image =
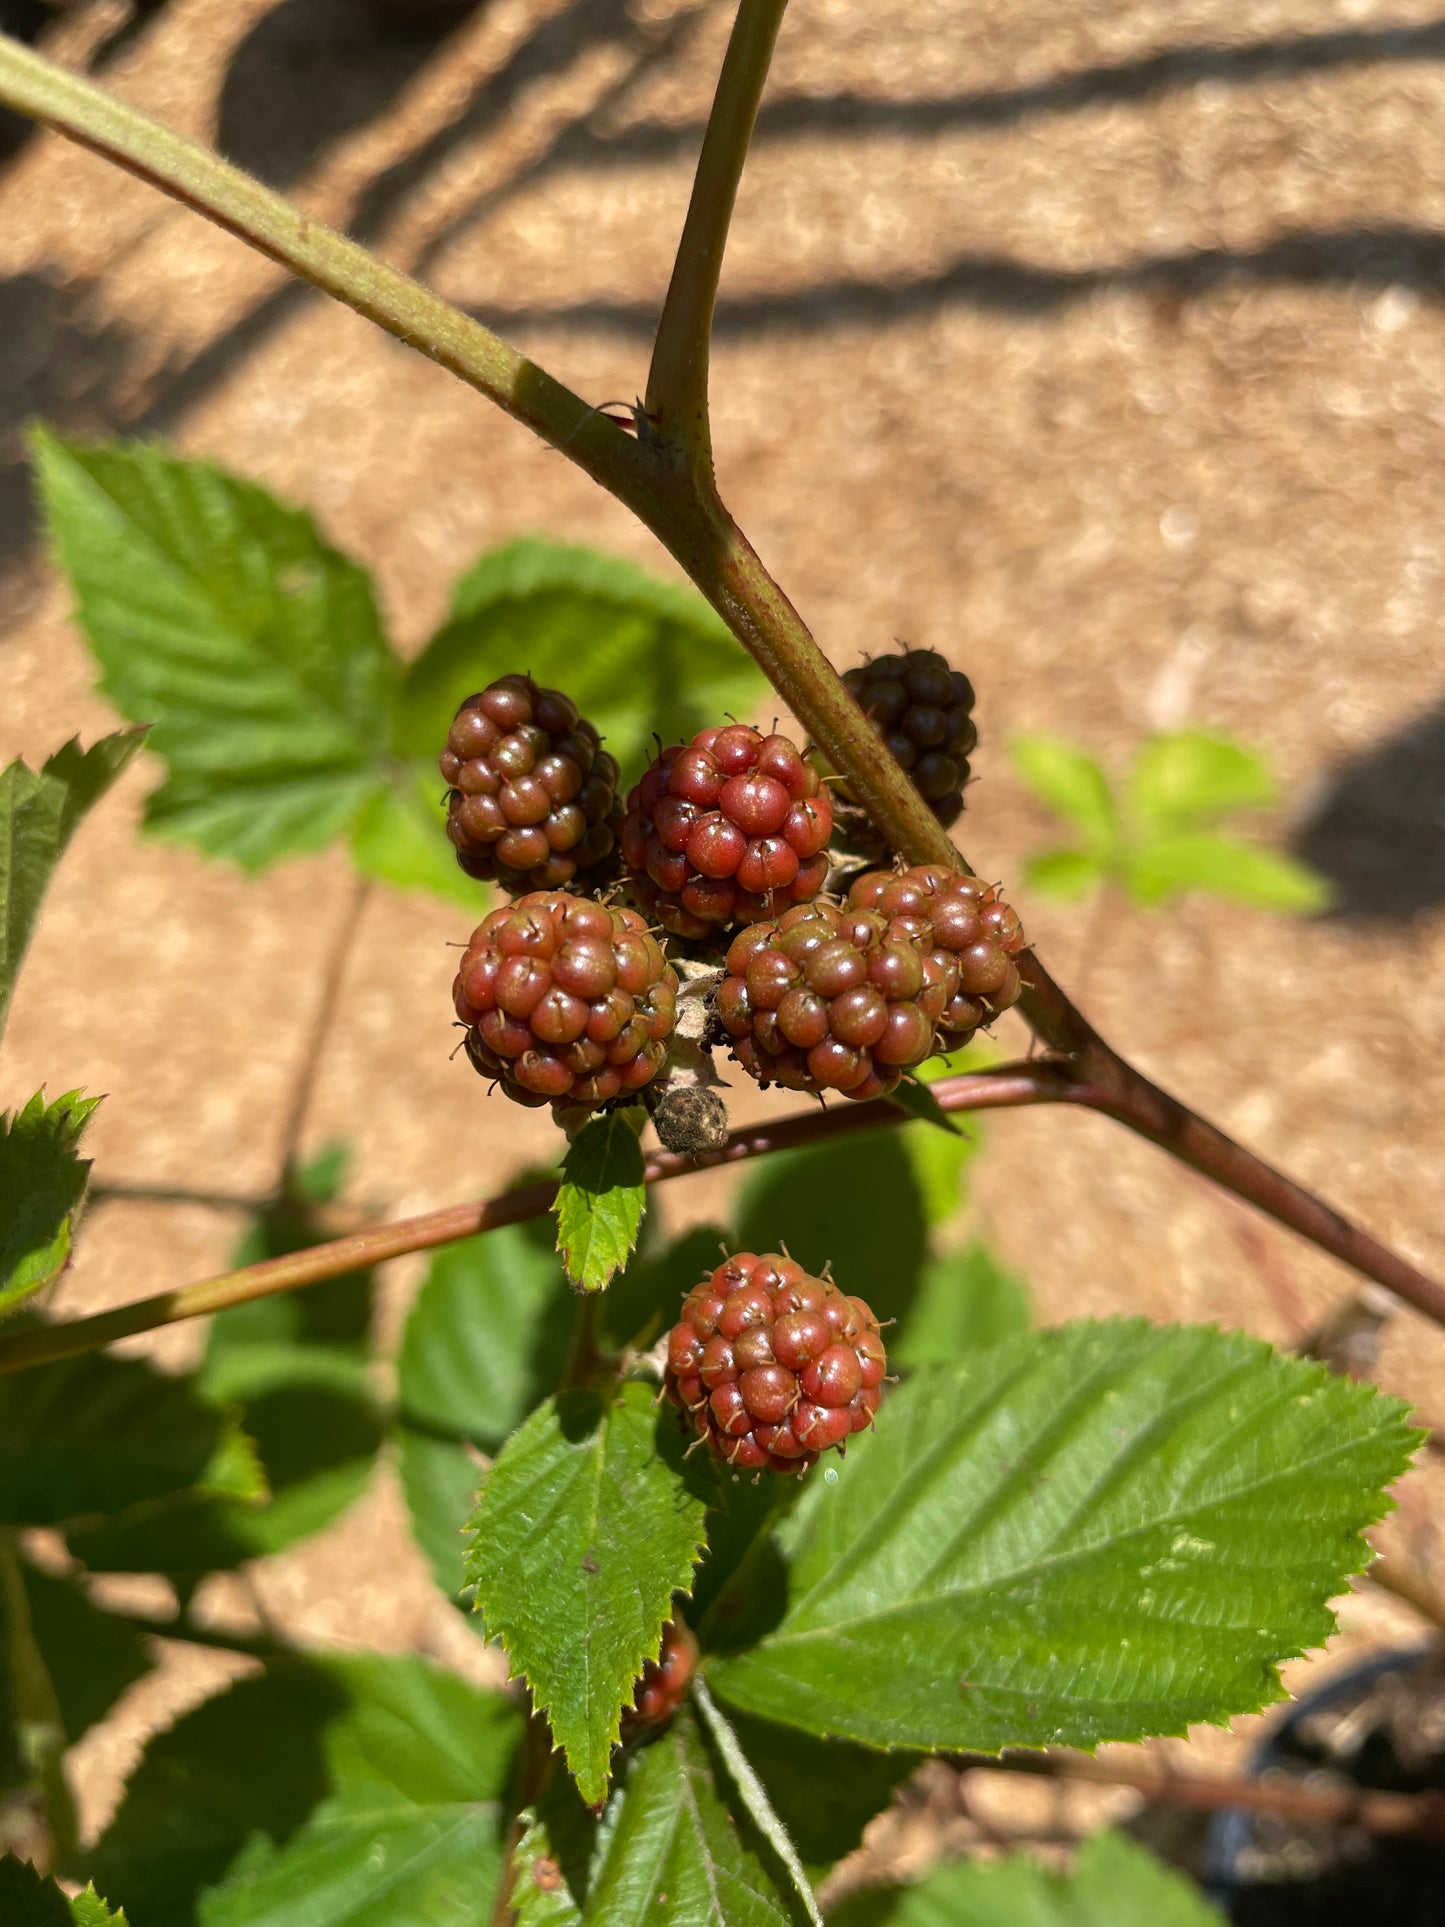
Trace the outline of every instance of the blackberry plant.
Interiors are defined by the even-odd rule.
[[[1078,1750],[1225,1721],[1281,1696],[1278,1667],[1332,1628],[1329,1603],[1371,1557],[1365,1539],[1420,1438],[1399,1401],[1240,1333],[1132,1317],[1030,1329],[1021,1288],[978,1243],[952,1235],[969,1157],[953,1114],[1044,1102],[1089,1106],[1115,1119],[1444,1323],[1445,1290],[1153,1085],[1091,1028],[1030,946],[1001,886],[971,873],[948,829],[975,749],[972,683],[931,650],[884,657],[841,680],[721,503],[713,477],[706,370],[723,241],[784,0],[740,0],[644,394],[625,417],[587,404],[491,333],[213,156],[0,35],[0,101],[88,142],[428,353],[542,436],[642,518],[703,593],[663,585],[626,566],[539,541],[486,555],[457,586],[447,621],[412,663],[402,664],[364,571],[259,487],[154,446],[68,444],[42,430],[35,465],[55,553],[120,712],[149,731],[148,826],[250,871],[344,841],[362,879],[431,889],[456,907],[461,958],[417,985],[441,1053],[463,1031],[450,1130],[487,1102],[467,1059],[506,1097],[554,1109],[559,1158],[508,1189],[478,1169],[478,1195],[422,1215],[357,1224],[339,1203],[341,1153],[304,1163],[296,1153],[316,1066],[347,1016],[346,950],[359,893],[320,996],[272,1191],[226,1273],[84,1317],[59,1316],[52,1295],[75,1240],[90,1165],[79,1154],[97,1099],[25,1091],[0,1123],[0,1919],[135,1927],[413,1927],[475,1921],[745,1927],[820,1921],[864,1828],[928,1756],[1032,1749],[1064,1772]],[[279,1631],[216,1622],[207,1577],[276,1553],[333,1521],[364,1486],[383,1444],[437,1588],[503,1653],[510,1684],[484,1688],[418,1654],[302,1651]],[[1069,1874],[1025,1862],[946,1868],[916,1886],[842,1899],[829,1917],[877,1922],[1107,1911],[1118,1927],[1209,1918],[1205,1905],[1141,1849],[1109,1835],[1090,1842]],[[141,729],[0,773],[0,1022],[54,865],[141,744]],[[69,1752],[155,1665],[155,1639],[231,1652],[234,1680],[150,1740],[98,1840],[81,1840],[68,1775]],[[667,1241],[646,1209],[650,1187],[708,1166],[749,1164],[727,1223]],[[434,1251],[389,1372],[377,1374],[371,1272],[390,1258]],[[727,1050],[755,1079],[827,1100],[723,1131]],[[110,1349],[157,1327],[212,1318],[204,1357],[187,1371]],[[946,1054],[1001,1019],[1031,1032],[1027,1056],[962,1068]],[[123,1610],[97,1575],[160,1575],[169,1610]],[[872,869],[830,868],[834,791]],[[798,739],[740,718],[793,714]]]

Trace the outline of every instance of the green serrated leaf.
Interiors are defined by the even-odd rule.
[[[692,1694],[697,1718],[722,1766],[733,1791],[753,1825],[769,1845],[787,1880],[792,1901],[813,1927],[823,1927],[823,1921],[807,1875],[789,1833],[774,1808],[765,1785],[749,1759],[732,1725],[717,1707],[702,1677],[694,1680]]]
[[[1030,1319],[1028,1293],[1021,1279],[1002,1264],[986,1246],[975,1240],[961,1250],[937,1257],[928,1264],[917,1302],[895,1343],[889,1345],[890,1364],[910,1369],[925,1365],[950,1363],[973,1351],[999,1344],[1028,1329]]]
[[[589,1927],[644,1927],[644,1923],[667,1921],[669,1927],[801,1927],[807,1920],[790,1879],[736,1800],[689,1707],[682,1709],[662,1736],[632,1757],[614,1804],[603,1854],[591,1880],[585,1915]]]
[[[474,1508],[480,1478],[475,1449],[492,1455],[561,1374],[569,1343],[575,1303],[544,1223],[502,1229],[446,1247],[438,1254],[408,1317],[398,1365],[402,1480],[415,1536],[444,1591],[456,1595],[464,1584],[462,1531]]]
[[[666,742],[689,736],[729,712],[746,718],[765,697],[767,686],[754,664],[717,616],[692,590],[659,582],[632,564],[589,550],[528,538],[485,554],[457,586],[451,618],[407,672],[398,710],[397,745],[403,756],[432,759],[460,702],[498,676],[524,667],[541,684],[563,687],[602,734],[630,781],[651,755],[654,730]]]
[[[351,855],[358,871],[402,889],[425,890],[467,910],[479,921],[488,904],[486,887],[465,875],[458,866],[455,850],[445,835],[446,797],[434,765],[423,774],[380,788],[364,803],[351,829]]]
[[[53,871],[85,812],[104,794],[137,752],[145,736],[144,729],[130,729],[104,737],[84,752],[75,738],[49,758],[38,773],[16,759],[0,775],[0,1032],[4,1027],[18,972]]]
[[[1058,1873],[1022,1852],[991,1862],[969,1861],[938,1867],[916,1886],[866,1890],[851,1896],[829,1915],[830,1927],[1223,1927],[1222,1919],[1186,1877],[1166,1867],[1124,1834],[1107,1831],[1085,1839],[1071,1872]]]
[[[1141,904],[1152,905],[1192,889],[1254,907],[1300,916],[1327,909],[1331,890],[1326,880],[1285,853],[1201,831],[1158,836],[1133,852],[1128,871],[1129,890]]]
[[[202,462],[182,460],[153,445],[112,443],[80,446],[39,428],[32,444],[51,541],[75,591],[80,622],[103,670],[102,688],[125,715],[155,724],[149,745],[166,763],[166,780],[147,802],[146,824],[256,872],[286,855],[320,849],[347,829],[382,781],[398,667],[382,633],[368,576],[322,541],[308,516],[280,505],[263,490]]]
[[[557,1246],[570,1281],[582,1291],[602,1290],[625,1265],[635,1248],[646,1204],[645,1162],[638,1138],[646,1114],[639,1105],[593,1118],[572,1141],[562,1165],[562,1180],[554,1206],[557,1222]]]
[[[516,1927],[580,1927],[584,1917],[555,1850],[548,1827],[534,1811],[530,1810],[521,1816],[525,1828],[513,1854],[514,1875],[513,1900]]]
[[[110,1827],[81,1866],[104,1892],[119,1895],[144,1927],[413,1927],[441,1927],[489,1919],[500,1862],[504,1804],[521,1717],[503,1695],[479,1690],[419,1658],[365,1657],[283,1659],[195,1710],[151,1741]]]
[[[1335,1625],[1327,1603],[1369,1557],[1361,1531],[1389,1507],[1383,1489],[1407,1467],[1415,1440],[1401,1404],[1238,1333],[1119,1320],[1031,1333],[954,1366],[921,1371],[884,1405],[874,1434],[854,1442],[836,1485],[817,1482],[777,1532],[779,1551],[790,1567],[787,1613],[751,1650],[707,1663],[714,1688],[731,1704],[784,1723],[882,1746],[976,1749],[1137,1739],[1257,1710],[1279,1696],[1278,1662],[1326,1639]],[[838,1642],[846,1630],[849,1667],[837,1666]]]
[[[680,1470],[675,1429],[666,1426],[648,1386],[629,1382],[608,1399],[589,1392],[565,1392],[548,1401],[510,1438],[483,1485],[465,1564],[488,1637],[503,1643],[514,1673],[526,1677],[586,1801],[594,1804],[605,1794],[623,1706],[630,1702],[644,1662],[656,1657],[675,1594],[688,1592],[703,1545],[704,1505]]]
[[[31,1864],[8,1854],[0,1857],[0,1921],[7,1927],[127,1927],[124,1912],[112,1912],[91,1887],[69,1899],[54,1882],[43,1878]]]
[[[1088,854],[1107,860],[1118,838],[1117,812],[1109,782],[1100,764],[1075,744],[1044,734],[1024,734],[1013,737],[1008,744],[1009,757],[1019,778],[1049,808],[1082,835]]]
[[[196,1486],[246,1491],[244,1446],[234,1421],[199,1396],[193,1380],[160,1373],[143,1361],[90,1354],[0,1377],[0,1524],[16,1526],[60,1524],[163,1499]]]
[[[864,1297],[880,1319],[904,1317],[913,1301],[922,1272],[928,1237],[923,1198],[909,1150],[899,1141],[904,1133],[891,1127],[760,1159],[745,1177],[738,1204],[737,1248],[761,1252],[785,1248],[811,1272],[818,1273],[831,1261],[843,1290]],[[954,1141],[930,1130],[925,1134],[950,1148]]]
[[[1277,786],[1263,757],[1243,746],[1196,729],[1150,737],[1139,747],[1126,791],[1127,808],[1138,823],[1175,829],[1199,826],[1236,810],[1268,807],[1277,800]]]
[[[68,1261],[71,1247],[72,1216],[84,1192],[92,1162],[75,1155],[85,1126],[101,1099],[85,1097],[76,1089],[48,1104],[40,1091],[13,1118],[0,1112],[0,1316],[4,1316],[57,1277]]]
[[[1025,883],[1031,890],[1065,901],[1077,900],[1107,880],[1109,869],[1099,858],[1078,850],[1058,849],[1043,852],[1029,859],[1024,866]]]

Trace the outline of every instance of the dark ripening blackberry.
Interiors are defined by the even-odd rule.
[[[845,672],[842,680],[942,825],[950,826],[961,814],[977,732],[972,714],[976,695],[967,676],[953,669],[935,650],[919,649],[880,657]],[[834,847],[842,854],[884,863],[892,852],[843,779],[833,783],[835,815]],[[826,775],[830,765],[816,748],[810,754]]]
[[[601,745],[595,726],[579,717],[575,702],[558,690],[539,687],[528,675],[504,676],[461,704],[438,764],[449,789],[447,832],[464,872],[480,880],[496,882],[512,894],[568,886],[593,890],[616,879],[615,849],[621,818],[616,791],[619,767]]]
[[[453,987],[456,1015],[466,1027],[466,1054],[479,1073],[499,1080],[508,1095],[529,1106],[547,1102],[593,1108],[642,1089],[661,1069],[675,1022],[678,979],[638,913],[559,892],[536,892],[491,913],[471,936]]]
[[[847,901],[854,912],[887,919],[890,928],[912,930],[952,988],[937,1020],[939,1049],[955,1049],[1018,1000],[1021,986],[1015,959],[1027,944],[1017,913],[1000,897],[997,887],[943,865],[918,865],[900,872],[874,871],[854,881]]]
[[[632,895],[645,912],[676,936],[700,940],[734,924],[757,922],[816,895],[826,881],[833,808],[817,774],[787,737],[735,724],[701,731],[689,745],[666,748],[629,795],[622,831],[622,849]]]
[[[622,1713],[622,1734],[625,1740],[642,1731],[662,1725],[677,1711],[685,1695],[697,1662],[699,1651],[697,1640],[684,1622],[675,1619],[664,1624],[659,1657],[646,1663],[638,1683],[633,1704]]]
[[[729,1257],[685,1298],[680,1318],[668,1337],[664,1390],[669,1400],[689,1415],[694,1430],[714,1457],[738,1469],[802,1473],[825,1451],[874,1423],[887,1360],[876,1317],[861,1299],[845,1295],[831,1279],[808,1276],[801,1265],[784,1256],[744,1252]]]

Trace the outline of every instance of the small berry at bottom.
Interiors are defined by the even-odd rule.
[[[680,1319],[668,1336],[664,1390],[669,1400],[689,1415],[694,1430],[714,1457],[738,1469],[801,1473],[816,1462],[820,1453],[873,1424],[887,1361],[876,1317],[860,1298],[847,1296],[831,1279],[810,1276],[797,1262],[785,1256],[744,1252],[730,1256],[685,1298]]]
[[[696,1639],[684,1622],[675,1619],[664,1624],[659,1658],[646,1663],[638,1683],[632,1707],[624,1711],[622,1724],[624,1736],[638,1728],[660,1725],[672,1716],[681,1704],[696,1665],[699,1650]]]
[[[449,787],[447,832],[463,871],[478,880],[496,881],[510,893],[571,885],[594,888],[616,879],[615,848],[621,821],[616,760],[601,748],[598,732],[563,692],[538,686],[530,676],[512,673],[466,699],[454,718],[438,765]]]
[[[466,1053],[478,1072],[500,1080],[507,1095],[524,1104],[552,1103],[593,1108],[646,1086],[662,1067],[675,1024],[677,977],[638,913],[560,892],[535,892],[490,913],[471,937],[452,988],[456,1015],[467,1028]]]

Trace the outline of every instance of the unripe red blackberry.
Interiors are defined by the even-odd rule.
[[[816,1462],[821,1452],[873,1424],[887,1361],[876,1318],[862,1299],[846,1296],[831,1279],[811,1277],[790,1257],[745,1252],[731,1256],[685,1297],[680,1319],[668,1336],[664,1390],[671,1403],[689,1413],[694,1429],[715,1457],[739,1469],[800,1473]]]
[[[933,1053],[938,1020],[955,991],[953,971],[929,955],[929,947],[912,924],[896,923],[881,915],[821,901],[792,908],[776,921],[752,926],[733,939],[715,1006],[738,1062],[757,1080],[817,1094],[830,1089],[861,1101],[895,1089],[903,1073]]]
[[[620,819],[617,761],[600,747],[598,732],[563,692],[538,686],[528,675],[504,676],[461,704],[438,764],[450,789],[447,830],[463,871],[479,880],[499,882],[508,892],[560,888],[576,881],[585,887],[610,881]]]
[[[499,1079],[508,1095],[531,1106],[547,1102],[595,1107],[646,1086],[663,1064],[675,1021],[677,977],[639,914],[561,892],[535,892],[490,913],[472,935],[453,986],[455,1010],[467,1030],[467,1055],[479,1073]]]
[[[646,912],[677,936],[703,938],[730,924],[756,922],[817,895],[830,868],[826,852],[833,825],[832,806],[816,772],[787,737],[733,724],[704,730],[688,745],[664,749],[628,797],[622,832],[622,849],[634,896]]]
[[[940,654],[924,648],[876,658],[844,673],[843,681],[942,824],[950,825],[962,811],[964,786],[969,776],[968,757],[977,745],[977,731],[973,720],[974,692],[968,677],[952,669]]]
[[[659,1658],[654,1661],[647,1661],[638,1682],[633,1705],[623,1712],[622,1729],[625,1738],[641,1728],[657,1726],[668,1720],[681,1704],[697,1662],[699,1651],[697,1640],[683,1621],[673,1620],[664,1624]]]
[[[914,930],[951,988],[937,1019],[940,1048],[957,1048],[978,1029],[1017,1001],[1021,985],[1014,959],[1027,945],[1018,915],[999,896],[997,887],[942,865],[919,865],[900,872],[877,871],[856,879],[847,898],[852,911],[888,919],[889,928]]]

